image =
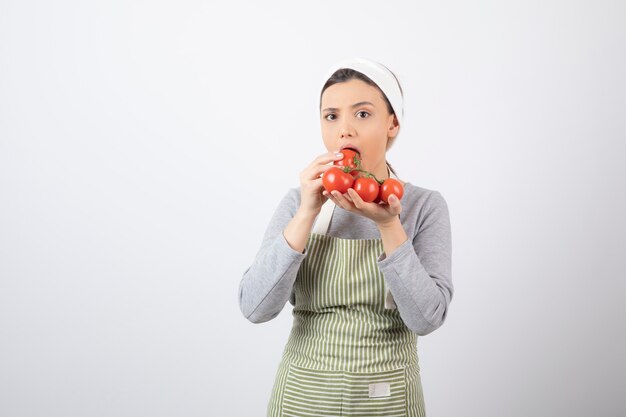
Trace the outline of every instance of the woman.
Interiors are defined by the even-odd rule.
[[[386,160],[386,153],[398,135],[403,116],[403,94],[397,78],[383,65],[364,58],[356,58],[335,63],[324,79],[320,97],[320,116],[323,141],[329,152],[318,156],[300,174],[300,187],[289,190],[274,214],[255,260],[243,275],[239,289],[239,304],[244,317],[257,324],[277,317],[288,300],[293,306],[293,326],[279,366],[267,411],[267,416],[426,416],[417,353],[417,337],[431,333],[444,323],[453,294],[451,275],[451,235],[448,207],[440,192],[403,182],[404,194],[400,200],[393,194],[387,203],[364,202],[355,191],[328,193],[323,187],[321,175],[343,154],[335,152],[352,147],[360,156],[362,169],[371,172],[380,180],[397,176]]]

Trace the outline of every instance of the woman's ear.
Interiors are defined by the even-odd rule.
[[[388,129],[388,138],[395,138],[397,135],[399,131],[399,124],[396,116],[395,117],[395,114],[391,115],[390,125]]]

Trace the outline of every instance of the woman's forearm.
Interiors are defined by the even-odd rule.
[[[310,233],[316,218],[318,214],[298,210],[294,216],[285,228],[283,232],[285,239],[292,248],[298,252],[303,253]]]
[[[408,237],[402,225],[399,217],[395,217],[392,221],[386,224],[377,224],[382,240],[384,251],[387,257],[408,239]]]

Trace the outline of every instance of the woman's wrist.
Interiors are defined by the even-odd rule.
[[[294,216],[294,217],[298,217],[300,220],[305,221],[314,221],[315,219],[318,215],[321,210],[312,210],[306,209],[301,206],[297,209],[297,210]]]
[[[377,223],[378,228],[380,233],[384,251],[387,257],[391,255],[391,253],[405,242],[408,238],[404,229],[400,221],[399,217],[394,217],[393,219],[382,223]]]
[[[291,248],[301,253],[304,253],[309,234],[315,221],[317,215],[313,212],[302,210],[299,208],[283,232],[285,239]]]
[[[397,229],[397,228],[399,224],[401,227],[401,223],[399,215],[398,215],[384,221],[380,221],[376,223],[379,230],[380,231],[383,229]]]

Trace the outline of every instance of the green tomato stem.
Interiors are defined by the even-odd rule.
[[[375,175],[368,171],[358,168],[350,171],[356,171],[360,172],[365,173],[364,179],[365,178],[372,178],[380,185],[382,185],[384,181],[379,180]]]
[[[379,180],[375,175],[368,171],[361,169],[361,162],[357,155],[359,155],[358,154],[353,157],[353,161],[357,168],[355,169],[349,169],[351,168],[346,166],[342,167],[342,169],[345,173],[349,173],[353,171],[357,171],[363,173],[365,173],[365,178],[374,178],[376,182],[380,185],[382,185],[384,181]]]

